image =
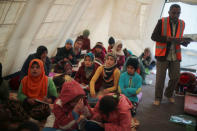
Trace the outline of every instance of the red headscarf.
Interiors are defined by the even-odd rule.
[[[22,91],[27,97],[36,99],[43,100],[44,97],[47,96],[47,88],[48,78],[45,74],[44,65],[42,61],[38,59],[34,59],[30,62],[28,70],[28,75],[23,78],[22,81]],[[31,67],[33,63],[33,62],[37,62],[40,67],[41,71],[41,72],[40,76],[36,77],[33,77],[31,74]]]

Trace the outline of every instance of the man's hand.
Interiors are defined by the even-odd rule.
[[[171,37],[167,37],[167,41],[170,42],[172,42],[186,46],[193,40],[190,38],[179,38]]]
[[[167,37],[167,42],[170,42],[179,43],[177,44],[181,43],[183,38],[179,38],[171,37]]]
[[[190,38],[183,38],[182,43],[181,41],[181,45],[188,47],[186,46],[193,40]]]

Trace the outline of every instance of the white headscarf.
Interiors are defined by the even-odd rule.
[[[113,48],[112,47],[112,52],[117,55],[122,55],[120,56],[124,55],[124,53],[122,49],[119,51],[117,51],[117,47],[120,45],[124,46],[123,45],[122,42],[118,40],[115,44]]]

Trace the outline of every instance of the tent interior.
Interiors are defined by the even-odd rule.
[[[81,35],[84,29],[88,29],[90,31],[91,49],[99,41],[103,43],[107,49],[109,36],[113,36],[117,40],[123,41],[123,48],[129,49],[138,57],[146,47],[150,48],[153,56],[154,56],[155,46],[155,42],[151,40],[151,36],[158,19],[159,19],[166,14],[162,12],[165,10],[165,5],[177,2],[177,0],[0,0],[0,61],[3,67],[3,76],[6,76],[21,70],[23,64],[28,55],[35,52],[38,46],[43,45],[48,48],[48,56],[52,57],[56,54],[57,48],[64,46],[66,39],[70,38],[74,41],[79,35]],[[176,105],[175,105],[166,112],[165,104],[158,109],[151,106],[154,98],[154,88],[155,74],[148,77],[153,80],[153,83],[145,87],[143,91],[145,97],[150,99],[144,99],[142,103],[139,107],[139,115],[137,116],[141,123],[139,130],[164,130],[162,131],[171,130],[185,130],[185,127],[179,126],[180,125],[169,124],[169,116],[173,114],[183,113],[183,98],[179,99]],[[191,50],[184,49],[182,67],[194,69],[194,73],[197,69],[197,46],[193,46]],[[183,3],[189,6],[193,6],[197,9],[197,0],[179,0],[178,4]],[[156,124],[159,119],[157,117],[161,112],[165,112],[162,117],[166,120],[161,120],[159,124]],[[197,28],[186,23],[186,27],[194,29],[196,32],[190,32],[193,34],[197,34]],[[192,22],[195,23],[197,19],[196,13]],[[197,43],[191,43],[191,45],[197,44]],[[169,126],[165,126],[166,123]]]
[[[161,16],[162,11],[166,1],[164,0],[1,0],[0,4],[0,60],[4,68],[3,73],[4,76],[20,70],[23,63],[26,58],[30,53],[34,52],[39,45],[44,45],[48,47],[48,56],[54,56],[57,48],[63,46],[67,37],[75,40],[77,36],[81,34],[84,29],[89,29],[90,32],[91,48],[99,41],[103,42],[106,48],[108,46],[107,42],[110,36],[123,41],[125,47],[131,50],[138,57],[145,47],[149,47],[154,54],[154,47],[155,43],[150,38],[157,21]],[[195,0],[179,0],[182,2],[194,5],[197,3]],[[173,0],[168,1],[173,3]]]

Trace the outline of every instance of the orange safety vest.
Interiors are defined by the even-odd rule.
[[[171,31],[169,17],[165,17],[163,18],[162,19],[162,30],[161,35],[164,36],[170,37],[171,35]],[[156,42],[156,45],[155,56],[165,56],[167,48],[167,43],[164,43]],[[184,29],[185,28],[185,24],[183,20],[178,20],[178,27],[175,37],[178,38],[182,38]],[[178,60],[181,60],[181,51],[180,44],[177,44],[175,48],[176,50],[175,49],[176,55]]]

